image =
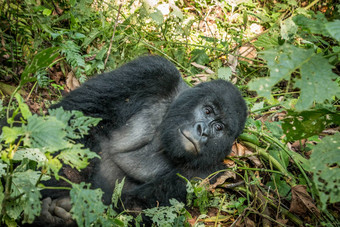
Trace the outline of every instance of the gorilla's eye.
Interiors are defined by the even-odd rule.
[[[214,126],[216,131],[221,131],[223,129],[223,125],[218,123],[219,124],[215,124]]]
[[[206,112],[204,113],[208,115],[212,113],[212,108],[210,107],[205,107],[204,111]]]

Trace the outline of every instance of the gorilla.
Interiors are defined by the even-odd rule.
[[[105,73],[89,80],[80,87],[71,92],[58,103],[50,108],[63,107],[64,110],[78,110],[91,117],[98,117],[102,119],[98,125],[92,128],[89,134],[80,142],[101,156],[101,159],[93,160],[89,167],[90,171],[83,171],[79,173],[81,179],[91,183],[94,188],[101,188],[104,193],[103,200],[106,205],[110,203],[116,180],[122,180],[125,176],[125,182],[122,197],[125,208],[138,210],[154,207],[158,205],[168,205],[171,198],[175,198],[180,201],[186,201],[186,182],[176,174],[180,174],[188,179],[195,177],[205,178],[215,171],[224,169],[223,160],[230,153],[233,142],[243,130],[247,114],[247,110],[245,102],[237,88],[230,83],[222,80],[217,80],[203,83],[191,88],[183,81],[179,72],[171,62],[159,56],[144,56],[130,62],[111,72]],[[45,189],[42,194],[56,199],[62,195]],[[53,184],[61,185],[54,180]]]

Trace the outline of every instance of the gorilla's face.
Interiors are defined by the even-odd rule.
[[[161,126],[161,135],[166,154],[174,161],[180,163],[185,163],[190,166],[195,166],[205,164],[209,165],[221,161],[224,157],[230,153],[233,142],[243,129],[246,117],[246,108],[245,103],[239,92],[234,86],[227,82],[223,81],[211,81],[213,82],[203,83],[191,89],[189,89],[180,94],[177,99],[173,102]]]

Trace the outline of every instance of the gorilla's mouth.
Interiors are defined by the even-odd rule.
[[[185,140],[183,140],[183,144],[185,148],[185,150],[186,150],[193,153],[198,154],[199,154],[199,146],[194,139],[190,137],[190,132],[186,131],[187,130],[182,131],[180,128],[179,131],[183,136],[184,139],[185,137]]]

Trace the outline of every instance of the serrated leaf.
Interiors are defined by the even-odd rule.
[[[78,139],[83,137],[83,135],[87,135],[90,128],[97,125],[101,119],[100,118],[96,118],[85,116],[84,116],[82,112],[78,111],[64,111],[62,107],[55,109],[50,109],[49,112],[50,116],[54,116],[59,120],[65,124],[66,128],[67,137],[73,139]]]
[[[257,91],[258,95],[266,98],[270,101],[272,99],[271,92],[273,86],[283,79],[289,80],[292,73],[299,69],[301,74],[301,80],[297,81],[296,86],[300,88],[301,92],[299,100],[296,106],[297,110],[301,111],[309,108],[314,102],[321,103],[335,95],[340,94],[339,87],[331,80],[335,78],[335,74],[332,71],[332,67],[325,58],[320,55],[316,55],[313,49],[302,49],[285,43],[283,46],[266,51],[263,52],[263,57],[267,62],[268,67],[270,70],[270,77],[260,78],[254,79],[248,83],[249,89]]]
[[[2,136],[4,140],[5,138],[5,143],[9,144],[14,142],[17,138],[25,133],[25,130],[21,127],[15,127],[9,128],[11,127],[4,126],[2,129]]]
[[[270,77],[261,78],[257,78],[252,80],[248,83],[249,88],[256,91],[259,95],[271,100],[271,90],[274,85],[280,81],[284,79],[289,80],[291,74],[303,64],[306,59],[311,56],[314,52],[313,50],[307,50],[296,47],[288,44],[284,44],[283,46],[265,51],[261,53],[263,57],[267,62],[268,67],[270,70]]]
[[[24,159],[25,158],[38,162],[43,162],[47,161],[47,159],[45,155],[40,149],[36,148],[26,148],[28,149],[20,150],[16,151],[13,157],[13,160],[20,161]]]
[[[338,41],[340,42],[340,20],[334,20],[333,22],[329,22],[325,24],[325,26],[330,35]]]
[[[100,158],[95,152],[92,152],[88,149],[84,149],[82,144],[76,144],[71,147],[61,152],[57,156],[57,158],[62,159],[64,163],[69,165],[73,168],[77,168],[79,170],[84,168],[89,164],[88,160],[95,157]]]
[[[72,190],[70,191],[70,195],[72,204],[72,208],[71,210],[72,216],[76,221],[79,226],[90,226],[95,223],[100,219],[101,219],[106,208],[106,206],[101,202],[103,193],[99,188],[94,190],[90,189],[90,185],[83,182],[78,185],[74,184]]]
[[[340,133],[336,133],[336,134],[332,136],[328,136],[322,139],[322,142],[318,143],[314,148],[313,152],[310,159],[310,163],[312,167],[311,170],[313,173],[313,180],[319,192],[320,200],[323,210],[325,210],[328,203],[333,203],[340,202],[340,188],[338,187],[340,184],[340,146]]]
[[[308,61],[300,67],[300,71],[301,75],[301,79],[296,81],[296,87],[299,87],[301,90],[300,96],[296,105],[296,110],[300,111],[308,109],[313,103],[313,102],[322,103],[326,100],[329,99],[338,94],[340,94],[340,89],[337,83],[332,81],[338,76],[332,72],[332,67],[325,58],[320,55],[315,55],[305,60]]]
[[[40,214],[41,205],[40,200],[41,196],[40,193],[35,185],[41,174],[39,171],[28,170],[24,172],[15,172],[13,175],[13,179],[12,190],[15,192],[10,196],[16,196],[22,193],[25,193],[21,197],[12,204],[13,211],[12,215],[17,215],[17,213],[23,211],[24,213],[24,218],[23,223],[32,223],[36,216]]]
[[[47,117],[38,117],[37,115],[33,115],[28,118],[27,131],[27,135],[29,136],[29,140],[26,138],[24,141],[25,144],[30,146],[33,148],[41,148],[46,150],[50,152],[54,152],[69,147],[70,145],[64,138],[66,135],[65,129],[65,124],[55,118],[51,116]]]
[[[29,109],[29,107],[25,104],[23,99],[18,92],[17,94],[16,92],[15,97],[17,100],[20,110],[21,113],[24,119],[26,119],[31,116],[32,116],[32,114]]]
[[[316,110],[305,111],[299,112],[289,111],[286,117],[283,121],[282,127],[285,132],[288,141],[294,141],[310,137],[314,135],[318,135],[321,132],[328,126],[331,124],[340,124],[340,115],[336,113],[333,113],[325,109],[318,109]]]
[[[230,67],[222,67],[218,69],[218,78],[225,80],[229,80],[232,74],[232,71]]]

